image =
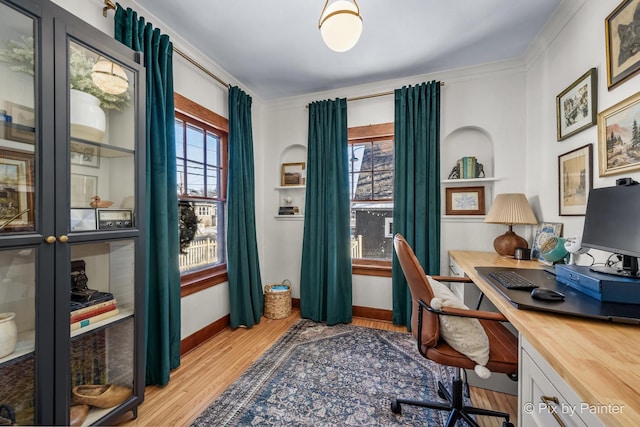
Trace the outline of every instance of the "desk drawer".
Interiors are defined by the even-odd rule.
[[[520,356],[520,371],[519,376],[520,384],[518,424],[523,427],[538,426],[542,427],[561,426],[573,427],[582,426],[587,427],[603,426],[602,422],[586,408],[584,403],[528,342],[521,335]]]

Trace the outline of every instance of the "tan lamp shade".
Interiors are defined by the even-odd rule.
[[[513,256],[516,248],[527,248],[528,244],[526,240],[513,232],[512,227],[515,224],[530,224],[534,225],[538,223],[534,213],[531,208],[525,195],[521,193],[503,193],[496,196],[484,222],[489,223],[505,224],[509,225],[509,230],[503,235],[497,237],[494,241],[494,248],[499,255],[504,256]]]

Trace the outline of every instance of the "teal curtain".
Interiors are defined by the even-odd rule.
[[[440,269],[440,110],[440,82],[433,81],[410,87],[404,87],[395,91],[394,209],[393,224],[394,233],[401,233],[413,249],[417,257],[427,274],[438,274]],[[394,251],[392,268],[393,324],[411,326],[411,294]]]
[[[132,49],[142,52],[146,69],[146,222],[147,226],[146,243],[147,264],[146,269],[146,384],[166,385],[170,378],[170,370],[180,366],[180,316],[180,275],[178,263],[179,247],[178,214],[174,117],[174,100],[172,58],[172,46],[168,36],[164,35],[129,8],[125,10],[118,4],[115,16],[115,38]]]
[[[346,99],[337,99],[311,103],[309,107],[309,119],[306,198],[300,292],[301,316],[318,322],[325,321],[329,325],[352,322],[352,284],[349,223],[350,207],[348,176],[348,160]]]
[[[252,98],[237,87],[230,87],[228,97],[229,119],[229,163],[227,207],[228,211],[227,232],[227,264],[230,305],[230,326],[235,328],[241,325],[249,327],[260,322],[263,311],[263,295],[257,245],[255,219],[255,199],[254,166],[251,108]]]

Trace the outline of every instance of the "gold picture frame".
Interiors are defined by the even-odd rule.
[[[10,231],[35,231],[35,193],[34,180],[35,168],[34,155],[8,150],[0,150],[0,233]]]
[[[600,177],[631,172],[640,170],[640,131],[633,132],[634,127],[640,126],[640,92],[631,96],[598,114],[598,147],[599,173]],[[637,136],[634,142],[634,132]]]
[[[561,141],[575,134],[597,124],[597,72],[596,68],[591,68],[556,97],[557,135],[557,140]]]
[[[298,162],[296,163],[283,163],[281,170],[281,186],[298,186],[305,185],[306,180],[306,176],[305,169],[306,165],[305,162]]]

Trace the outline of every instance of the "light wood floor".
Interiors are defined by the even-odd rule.
[[[293,310],[292,314],[284,319],[274,320],[263,318],[259,324],[250,329],[242,328],[232,330],[228,328],[182,357],[181,366],[172,372],[170,382],[165,387],[151,386],[146,387],[145,401],[139,408],[137,420],[123,420],[123,426],[188,426],[199,414],[249,367],[274,342],[300,318],[299,310]],[[517,397],[471,387],[471,396],[474,405],[504,411],[512,414],[512,422],[517,425]],[[406,331],[405,327],[396,326],[388,322],[359,318],[354,318],[352,324],[360,326],[387,330]],[[502,420],[486,417],[477,417],[482,426],[502,426]]]

